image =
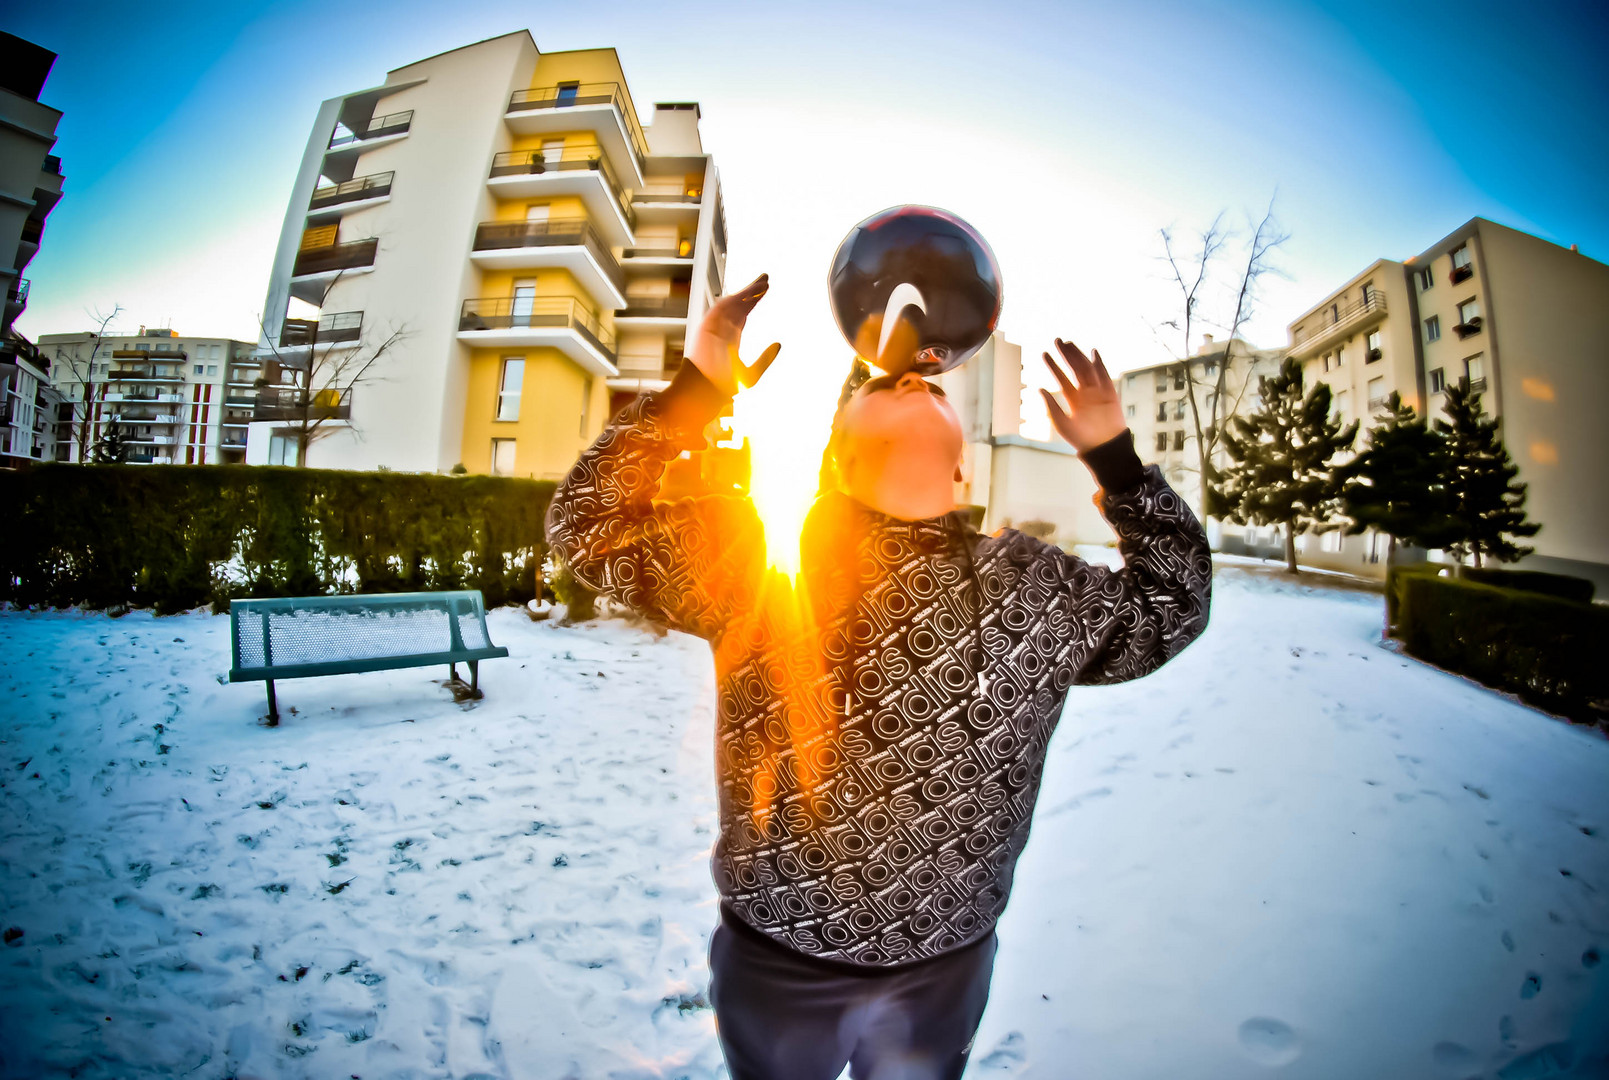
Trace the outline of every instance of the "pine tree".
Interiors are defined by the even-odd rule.
[[[129,435],[115,418],[110,420],[104,425],[102,433],[92,447],[92,461],[97,464],[124,463],[128,461],[131,450]]]
[[[1359,427],[1356,421],[1344,427],[1338,418],[1331,419],[1331,387],[1321,382],[1305,395],[1301,362],[1288,356],[1277,376],[1259,378],[1260,406],[1247,415],[1231,417],[1224,431],[1224,445],[1231,460],[1221,471],[1214,498],[1234,523],[1284,526],[1287,570],[1297,572],[1294,537],[1297,532],[1327,531],[1338,509],[1340,481],[1331,459],[1353,445]]]
[[[1527,485],[1514,481],[1518,473],[1498,433],[1499,420],[1485,416],[1478,391],[1474,393],[1466,376],[1447,389],[1444,407],[1448,420],[1436,420],[1435,427],[1447,443],[1447,487],[1452,498],[1453,532],[1445,548],[1461,562],[1471,556],[1478,569],[1486,555],[1505,562],[1514,562],[1535,549],[1514,544],[1509,538],[1535,536],[1541,526],[1527,521],[1523,508]]]
[[[1446,483],[1449,469],[1446,439],[1393,390],[1387,401],[1389,414],[1367,432],[1367,447],[1342,469],[1341,510],[1354,522],[1346,531],[1354,535],[1372,527],[1390,536],[1393,554],[1398,542],[1428,549],[1445,547],[1454,538],[1452,498]]]

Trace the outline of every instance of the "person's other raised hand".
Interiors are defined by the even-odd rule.
[[[1071,375],[1047,352],[1042,356],[1061,388],[1061,402],[1049,391],[1041,389],[1053,426],[1060,435],[1080,452],[1084,452],[1122,434],[1128,428],[1118,393],[1097,350],[1093,351],[1093,361],[1075,345],[1057,338],[1055,345]]]
[[[739,357],[742,330],[750,313],[769,288],[768,274],[762,274],[745,287],[718,300],[703,317],[695,337],[689,359],[723,394],[734,397],[740,386],[754,386],[780,352],[780,343],[773,343],[751,364],[745,364]]]

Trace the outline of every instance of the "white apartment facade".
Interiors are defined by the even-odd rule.
[[[441,473],[452,469],[549,478],[561,476],[614,412],[636,394],[665,386],[681,362],[688,332],[724,288],[726,239],[718,173],[700,141],[698,105],[663,102],[643,126],[614,49],[540,53],[528,32],[520,30],[390,71],[381,85],[327,100],[319,111],[290,201],[265,303],[267,330],[258,345],[269,381],[250,432],[250,463],[290,463],[298,455],[296,394],[277,389],[282,382],[303,385],[322,410],[324,436],[306,446],[308,465]]]

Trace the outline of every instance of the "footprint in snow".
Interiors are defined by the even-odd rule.
[[[1019,1032],[1014,1031],[1009,1033],[999,1041],[991,1051],[978,1062],[979,1069],[1005,1071],[1013,1071],[1026,1060],[1026,1038]]]
[[[1238,1033],[1240,1045],[1249,1058],[1261,1064],[1274,1066],[1287,1064],[1299,1058],[1302,1049],[1300,1039],[1290,1026],[1276,1019],[1255,1016],[1241,1024]]]

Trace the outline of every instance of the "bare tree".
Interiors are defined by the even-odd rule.
[[[110,323],[124,310],[121,304],[115,304],[109,313],[103,313],[98,309],[89,313],[96,322],[96,328],[90,335],[91,349],[87,359],[78,357],[76,345],[70,353],[58,344],[54,360],[65,363],[75,379],[81,382],[83,389],[82,400],[73,400],[71,412],[78,452],[77,461],[86,463],[90,458],[91,437],[90,433],[93,426],[95,398],[94,385],[95,366]]]
[[[349,421],[353,387],[375,379],[375,364],[407,338],[406,327],[395,327],[379,341],[365,341],[362,335],[352,340],[325,341],[328,347],[320,350],[320,320],[286,320],[282,333],[273,333],[259,320],[264,340],[272,357],[258,381],[256,416],[281,422],[297,441],[297,467],[305,467],[310,446],[336,429],[327,426],[332,421]],[[325,288],[320,299],[325,301],[340,277],[339,273]],[[291,382],[283,381],[284,372],[292,373]],[[332,326],[328,333],[339,333],[341,328]]]
[[[1238,383],[1231,402],[1228,378],[1238,333],[1254,312],[1259,280],[1272,269],[1270,255],[1290,238],[1274,220],[1272,199],[1251,235],[1236,287],[1233,313],[1227,324],[1209,321],[1199,311],[1204,291],[1212,277],[1212,265],[1234,235],[1224,226],[1222,211],[1201,234],[1197,253],[1185,260],[1175,252],[1175,240],[1169,228],[1160,229],[1165,258],[1181,296],[1182,316],[1162,323],[1181,332],[1180,363],[1168,369],[1170,376],[1185,383],[1196,446],[1200,487],[1198,513],[1204,523],[1213,507],[1211,494],[1215,473],[1214,459],[1222,443],[1225,420],[1236,414],[1247,387],[1253,384],[1250,375]],[[1190,363],[1194,324],[1199,321],[1227,331],[1223,357],[1209,372],[1204,365]],[[1203,403],[1197,389],[1211,388]]]

